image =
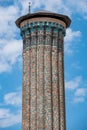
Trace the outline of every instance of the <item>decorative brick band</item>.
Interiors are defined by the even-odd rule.
[[[65,28],[63,26],[56,23],[48,22],[39,22],[37,23],[31,23],[27,24],[21,28],[21,33],[23,40],[23,50],[27,49],[29,47],[36,45],[46,45],[57,46],[58,44],[58,35],[61,30],[62,34],[61,35],[65,36]]]
[[[37,47],[34,47],[30,50],[32,50],[31,53],[31,87],[30,85],[31,91],[30,89],[31,94],[29,95],[31,95],[30,106],[30,130],[36,130],[37,126]]]
[[[52,106],[53,108],[52,103],[52,66],[51,62],[52,64],[51,59],[51,51],[52,47],[50,46],[45,46],[44,51],[44,104],[45,118],[45,130],[52,130],[53,124],[53,117]]]
[[[44,121],[45,123],[44,116],[44,46],[37,46],[37,130],[44,130]]]
[[[42,35],[43,38],[47,37],[46,33],[49,32],[50,32],[51,39],[53,37],[54,37],[56,36],[52,34],[59,34],[57,33],[61,30],[64,37],[65,35],[65,27],[63,25],[53,22],[30,22],[32,23],[25,24],[25,25],[21,27],[21,35],[23,39],[26,43],[25,42],[25,46],[31,46],[37,44],[36,42],[35,44],[35,39],[39,38],[38,37],[38,32],[42,32],[43,30],[43,34],[40,35],[40,38]],[[33,42],[32,40],[33,38]],[[43,42],[42,44],[44,44]]]
[[[59,87],[58,82],[59,84],[58,71],[58,46],[56,47],[52,47],[52,97],[53,111],[53,130],[61,130],[59,129],[60,125],[60,121],[59,123],[60,115],[59,111],[60,113],[59,109],[60,111],[59,104]]]

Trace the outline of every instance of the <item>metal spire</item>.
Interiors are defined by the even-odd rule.
[[[29,0],[29,15],[31,12],[31,2]]]

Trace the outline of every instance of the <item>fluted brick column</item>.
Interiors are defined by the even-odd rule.
[[[23,71],[24,69],[23,74],[24,76],[23,81],[24,85],[23,86],[23,93],[24,91],[23,96],[23,102],[22,106],[24,107],[22,107],[23,113],[23,122],[24,126],[23,124],[23,129],[26,130],[27,127],[27,130],[29,130],[29,125],[30,115],[29,111],[30,105],[29,103],[30,99],[30,73],[31,75],[30,69],[31,55],[30,57],[31,53],[31,50],[29,49],[27,49],[27,51],[23,53],[23,59],[27,59],[25,60],[23,60],[23,64],[24,66]]]
[[[30,107],[30,130],[36,130],[37,126],[37,46],[35,45],[33,46],[31,46],[31,92],[30,96],[31,94]],[[33,32],[32,34],[31,32],[31,45],[35,43],[37,42],[33,40],[34,36]]]
[[[45,129],[48,130],[52,130],[53,124],[53,117],[52,113],[53,115],[52,110],[52,55],[51,51],[52,52],[51,37],[51,28],[47,27],[49,28],[46,28],[46,33],[45,31],[46,35],[45,40],[44,55],[44,101],[45,107],[44,105],[45,109]]]
[[[24,53],[23,51],[24,59],[24,67],[25,65],[24,72],[24,85],[27,88],[23,90],[24,94],[24,102],[23,107],[24,109],[23,114],[24,112],[23,119],[25,123],[23,130],[27,129],[32,130],[41,130],[39,129],[46,130],[61,130],[65,129],[64,122],[65,122],[64,113],[64,88],[63,69],[63,45],[64,29],[62,26],[54,24],[54,23],[38,23],[36,24],[32,24],[31,27],[27,32],[29,34],[23,34],[27,36],[24,41]],[[25,108],[26,106],[26,110],[25,112]]]
[[[23,60],[23,88],[22,101],[22,125],[23,123],[22,129],[25,130],[26,130],[26,60]],[[23,53],[23,59],[26,59],[26,53]]]
[[[66,130],[65,121],[66,121],[65,118],[65,98],[64,83],[64,57],[63,52],[64,54],[64,48],[63,50],[64,46],[64,41],[63,43],[64,37],[61,30],[59,32],[59,41],[58,39],[59,43],[59,45],[58,43],[59,47],[58,50],[59,48],[58,55],[58,63],[59,77],[59,94],[60,106],[59,111],[60,109],[60,130]]]
[[[59,92],[58,79],[59,81],[58,76],[58,29],[55,33],[55,29],[53,32],[53,36],[52,43],[53,44],[52,47],[52,93],[53,107],[53,130],[59,130],[59,117],[60,119],[59,114]]]
[[[26,67],[26,126],[27,130],[29,130],[29,122],[30,118],[29,109],[29,103],[30,97],[29,93],[30,87],[30,63],[31,59],[30,54],[30,52],[31,54],[30,49],[26,51],[26,62],[27,60]]]
[[[52,88],[51,83],[51,77],[52,79],[51,75],[52,77],[51,72],[51,46],[47,45],[49,46],[45,46],[44,51],[45,51],[44,54],[44,99],[45,109],[44,107],[45,111],[45,130],[52,130],[52,100],[51,95],[52,91],[51,88],[52,90],[51,86]]]
[[[44,31],[42,29],[38,28],[39,32],[38,30],[37,46],[37,130],[44,130],[44,121],[45,123],[44,116],[44,44],[43,46],[44,42]]]

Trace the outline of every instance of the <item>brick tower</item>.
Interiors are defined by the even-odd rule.
[[[66,130],[65,122],[65,106],[64,75],[64,37],[66,32],[66,28],[69,27],[71,20],[67,16],[54,13],[45,11],[39,11],[39,12],[28,14],[17,19],[16,24],[20,29],[21,30],[21,34],[23,41],[23,97],[22,104],[23,102],[22,109],[22,130]]]

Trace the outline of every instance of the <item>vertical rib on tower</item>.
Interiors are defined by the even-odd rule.
[[[65,100],[64,79],[64,38],[67,26],[68,28],[69,26],[71,21],[70,20],[67,16],[62,15],[43,11],[44,12],[39,12],[23,16],[16,21],[16,25],[20,28],[21,32],[21,35],[23,39],[23,92],[22,119],[22,129],[25,130],[66,130],[66,125],[65,127],[66,122],[65,117]]]

